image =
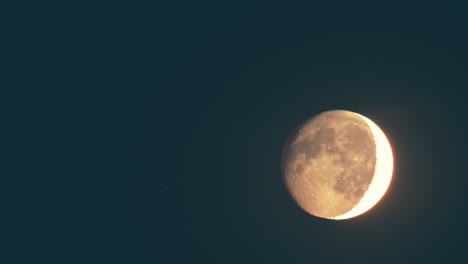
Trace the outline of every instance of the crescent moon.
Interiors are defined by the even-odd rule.
[[[366,212],[379,202],[386,192],[391,182],[393,171],[393,155],[390,143],[384,133],[374,122],[362,115],[354,113],[366,121],[372,133],[376,148],[376,165],[373,179],[368,190],[364,195],[361,201],[353,209],[346,213],[333,219],[339,220],[353,218]]]
[[[283,178],[290,194],[300,207],[310,214],[318,217],[335,220],[349,219],[365,213],[378,203],[387,191],[391,181],[393,170],[393,155],[389,141],[381,129],[373,122],[364,116],[353,112],[341,110],[332,110],[320,114],[309,120],[296,129],[288,139],[282,156]]]

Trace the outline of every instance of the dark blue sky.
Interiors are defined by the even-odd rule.
[[[50,263],[332,263],[339,261],[404,263],[423,260],[427,263],[439,263],[464,254],[467,233],[466,176],[466,113],[468,56],[466,26],[462,7],[303,5],[264,3],[180,3],[146,5],[114,3],[109,5],[45,6],[15,9],[18,15],[11,19],[8,34],[9,54],[6,59],[9,70],[4,87],[11,87],[4,112],[8,138],[3,202],[5,226],[11,231],[3,238],[18,262],[45,259]],[[311,217],[294,203],[282,183],[280,158],[287,136],[299,124],[318,113],[332,109],[343,109],[358,112],[373,120],[385,131],[393,147],[395,163],[394,177],[389,190],[380,203],[368,213],[348,221],[333,222]]]

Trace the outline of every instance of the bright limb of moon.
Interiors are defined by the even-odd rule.
[[[359,203],[351,210],[341,215],[333,218],[337,220],[346,219],[354,217],[364,213],[373,207],[381,199],[388,189],[392,177],[393,169],[393,157],[391,147],[389,142],[382,130],[377,125],[367,118],[356,113],[358,115],[366,121],[373,135],[376,146],[376,162],[374,176],[370,184],[368,189]]]

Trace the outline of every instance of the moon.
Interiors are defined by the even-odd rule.
[[[282,169],[283,179],[288,190],[292,197],[300,207],[311,215],[322,218],[338,220],[353,218],[366,212],[381,200],[388,188],[391,181],[393,169],[393,158],[391,146],[383,131],[373,122],[364,116],[353,112],[342,110],[332,110],[320,114],[308,120],[296,129],[289,137],[284,148],[282,159]]]

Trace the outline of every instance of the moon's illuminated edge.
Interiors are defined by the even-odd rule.
[[[387,138],[381,129],[369,119],[356,113],[359,116],[366,121],[373,135],[374,141],[376,145],[376,162],[374,176],[372,181],[368,189],[359,203],[351,210],[341,215],[334,218],[334,219],[339,220],[353,218],[366,212],[379,202],[386,192],[390,184],[393,171],[393,156],[390,144]]]

